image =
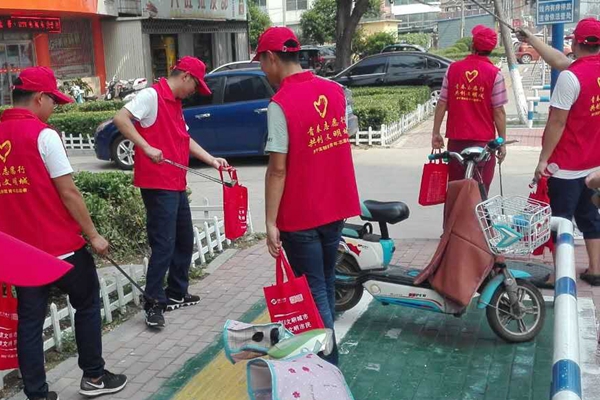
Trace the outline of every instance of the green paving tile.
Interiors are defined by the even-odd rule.
[[[385,307],[373,302],[346,335],[341,346],[341,367],[356,400],[523,400],[539,400],[548,398],[552,360],[553,309],[548,307],[545,327],[534,342],[516,345],[508,344],[496,337],[489,327],[484,311],[472,308],[461,318],[394,306]]]

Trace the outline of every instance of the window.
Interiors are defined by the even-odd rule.
[[[367,75],[371,74],[384,73],[385,71],[386,58],[379,57],[375,58],[368,59],[358,63],[350,72],[350,76],[363,75]]]
[[[442,64],[438,61],[430,58],[430,59],[427,60],[427,68],[430,69],[443,69],[443,68]]]
[[[183,108],[195,107],[202,106],[212,105],[218,100],[218,96],[222,91],[224,80],[225,79],[221,77],[215,78],[206,77],[205,81],[210,90],[211,90],[212,94],[207,96],[197,93],[183,100]]]
[[[67,79],[92,76],[94,73],[93,50],[90,20],[83,19],[79,20],[64,19],[62,22],[62,33],[48,33],[48,42],[50,53],[50,60],[51,66],[58,78]]]
[[[410,70],[415,70],[426,69],[426,60],[424,57],[412,56],[398,56],[390,57],[390,68],[389,66],[390,73],[406,72]]]
[[[249,101],[263,99],[267,99],[272,96],[264,82],[259,76],[232,76],[227,78],[227,82],[224,97],[224,103],[229,103]]]
[[[306,10],[308,9],[307,4],[307,0],[286,0],[287,1],[286,3],[287,11]]]
[[[245,63],[233,64],[228,68],[233,70],[246,69],[256,69],[260,68],[260,64],[255,62],[247,62],[249,63]]]

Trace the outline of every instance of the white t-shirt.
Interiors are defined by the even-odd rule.
[[[130,101],[124,106],[134,117],[140,124],[143,128],[147,128],[153,125],[156,121],[158,113],[158,94],[154,88],[147,88],[142,90]],[[186,123],[186,129],[189,130],[189,128]]]
[[[566,71],[561,72],[557,80],[556,85],[551,98],[550,105],[555,108],[566,111],[570,110],[580,95],[581,88],[580,83],[576,76],[570,71],[566,70]],[[600,167],[597,167],[581,171],[561,170],[557,171],[553,176],[557,178],[570,180],[583,178],[600,169]]]
[[[51,178],[53,179],[73,173],[73,169],[69,161],[60,135],[52,129],[47,128],[42,130],[38,138],[38,150],[45,166]],[[65,259],[73,255],[75,253],[73,252],[56,257],[60,259]]]

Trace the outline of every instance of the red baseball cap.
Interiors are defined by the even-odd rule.
[[[600,45],[600,22],[594,18],[586,18],[579,21],[573,33],[573,36],[576,42],[586,44],[596,44]],[[596,39],[594,40],[588,40],[590,39]]]
[[[298,38],[292,30],[286,27],[270,27],[262,33],[259,38],[255,56],[252,61],[258,61],[261,54],[267,51],[278,52],[298,52],[301,48]],[[295,41],[297,45],[291,47],[284,44],[291,40]]]
[[[42,92],[52,96],[56,103],[61,104],[73,103],[75,101],[72,98],[64,94],[58,90],[58,85],[53,70],[47,67],[31,67],[22,70],[18,77],[21,82],[19,85],[14,85],[13,88],[33,92]]]
[[[203,95],[211,95],[212,93],[206,84],[204,79],[206,72],[206,67],[204,63],[196,57],[189,56],[185,56],[180,59],[176,63],[173,68],[181,71],[186,72],[193,76],[198,82],[198,92]]]
[[[497,46],[498,36],[495,30],[492,29],[483,25],[478,25],[473,28],[472,32],[473,40],[473,48],[478,51],[491,51]]]

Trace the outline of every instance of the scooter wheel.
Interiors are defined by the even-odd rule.
[[[486,316],[491,328],[499,337],[508,342],[513,343],[518,343],[530,341],[536,337],[543,327],[545,319],[546,310],[543,296],[537,287],[525,280],[521,279],[516,279],[517,287],[517,297],[521,308],[521,312],[512,309],[505,285],[503,284],[496,289],[486,310]]]
[[[335,292],[335,312],[341,312],[346,311],[356,306],[360,301],[362,297],[364,289],[361,284],[353,287],[341,286],[336,285]],[[352,275],[358,274],[359,270],[353,259],[352,259],[347,256],[343,256],[336,266],[336,272]]]

